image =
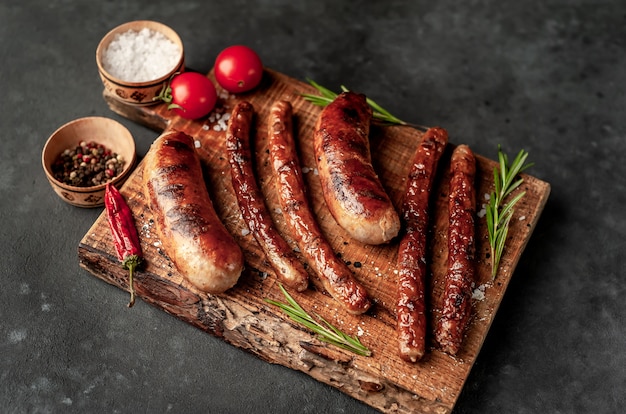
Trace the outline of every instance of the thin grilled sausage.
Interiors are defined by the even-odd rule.
[[[250,145],[250,136],[254,113],[253,105],[243,100],[233,108],[226,134],[226,145],[231,171],[232,183],[241,213],[250,231],[262,249],[280,281],[286,285],[298,291],[304,291],[308,286],[308,274],[304,267],[288,244],[279,233],[265,204],[263,194],[256,182]]]
[[[390,199],[382,185],[372,165],[369,142],[369,134],[372,111],[364,95],[351,92],[344,92],[322,110],[316,122],[314,133],[314,147],[322,190],[328,208],[339,225],[343,228],[355,239],[361,242],[375,245],[385,243],[397,236],[400,228],[400,219]]]
[[[416,151],[409,175],[401,212],[406,230],[400,241],[398,255],[398,285],[396,315],[399,350],[400,356],[406,361],[415,362],[422,358],[425,352],[426,330],[426,303],[425,290],[427,267],[427,237],[429,222],[429,200],[439,160],[447,144],[448,138],[447,132],[441,128],[435,127],[427,130]]]
[[[475,226],[474,219],[476,208],[475,183],[476,165],[474,156],[470,148],[465,145],[460,145],[453,151],[450,169],[451,173],[449,195],[448,262],[448,268],[445,281],[441,315],[437,322],[435,329],[435,339],[443,351],[453,355],[457,354],[463,342],[463,336],[470,319],[472,306],[471,302],[472,290],[475,279],[474,252],[475,248]]]
[[[329,294],[335,299],[351,314],[361,314],[371,306],[366,290],[359,284],[346,264],[336,256],[331,246],[323,234],[309,204],[293,135],[292,106],[288,101],[277,101],[271,108],[268,122],[269,136],[269,154],[281,206],[289,230],[306,260],[314,270]]]
[[[153,214],[156,229],[165,252],[185,279],[201,291],[208,293],[221,293],[234,286],[239,278],[244,266],[243,252],[220,220],[213,206],[204,181],[200,160],[195,150],[193,138],[183,132],[171,131],[165,133],[155,140],[144,160],[143,178],[144,190],[148,205]]]

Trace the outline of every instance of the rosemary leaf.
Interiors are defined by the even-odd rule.
[[[486,214],[488,237],[490,245],[492,278],[496,277],[508,234],[508,228],[514,212],[514,207],[524,196],[526,192],[521,192],[517,194],[506,203],[503,202],[507,197],[523,183],[523,179],[518,177],[520,173],[534,164],[526,162],[528,155],[527,151],[521,150],[510,165],[507,156],[502,150],[500,146],[498,146],[498,166],[494,168],[493,174],[494,184],[494,190],[490,196],[489,202],[486,207]]]
[[[265,302],[278,307],[294,321],[306,327],[318,335],[320,340],[357,354],[363,356],[371,356],[371,352],[368,348],[364,346],[356,336],[352,337],[346,334],[331,324],[321,316],[316,314],[317,318],[323,322],[321,323],[317,321],[302,308],[284,288],[282,284],[278,284],[287,301],[287,304],[266,298]]]
[[[426,127],[406,122],[394,116],[370,98],[366,98],[367,103],[373,109],[373,119],[385,125],[394,125],[407,126],[422,130],[426,130]],[[320,95],[306,94],[301,95],[304,99],[318,106],[325,107],[335,99],[338,95],[338,94],[322,86],[310,79],[307,80],[312,86],[316,88]],[[346,86],[342,85],[340,87],[342,92],[348,92],[349,90]]]

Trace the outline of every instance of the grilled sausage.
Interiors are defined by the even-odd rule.
[[[204,182],[202,170],[199,158],[195,151],[193,138],[183,132],[171,131],[160,136],[152,145],[144,160],[143,181],[146,199],[153,214],[157,232],[165,252],[188,282],[205,293],[222,293],[235,285],[243,269],[244,261],[242,252],[232,236],[224,226],[214,209]]]
[[[429,200],[439,160],[447,144],[448,136],[444,129],[436,127],[427,130],[416,151],[408,179],[406,192],[404,197],[401,214],[406,228],[405,234],[401,237],[398,254],[398,285],[396,315],[400,357],[407,361],[416,362],[425,354],[426,326],[426,305],[425,290],[427,266],[427,235],[429,223]]]
[[[226,134],[226,145],[231,171],[232,182],[241,213],[251,232],[264,252],[266,257],[275,271],[278,278],[286,285],[298,291],[304,291],[308,286],[308,274],[304,267],[288,244],[279,233],[265,204],[263,195],[255,179],[250,142],[250,133],[254,115],[254,106],[245,100],[236,105],[232,111]]]
[[[323,194],[328,208],[339,225],[343,228],[355,239],[364,243],[377,245],[388,242],[398,234],[400,227],[400,220],[372,165],[369,143],[369,134],[372,111],[364,95],[351,92],[344,92],[323,109],[316,123],[314,133],[314,147]]]
[[[292,107],[288,101],[278,101],[271,107],[268,125],[270,159],[282,210],[289,230],[306,260],[313,269],[330,295],[334,298],[351,314],[361,314],[371,306],[366,290],[359,284],[346,264],[336,256],[331,246],[323,234],[310,207],[293,136]]]
[[[470,148],[465,145],[460,145],[453,151],[450,169],[451,174],[449,196],[448,261],[448,268],[445,280],[441,315],[437,322],[435,329],[435,339],[443,351],[453,355],[457,354],[463,341],[463,336],[471,316],[471,300],[475,269],[474,265],[475,233],[474,219],[476,207],[476,201],[474,182],[476,170],[475,158]]]

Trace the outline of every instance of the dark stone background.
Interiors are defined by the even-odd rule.
[[[298,372],[265,363],[139,301],[133,311],[125,309],[128,295],[79,269],[76,246],[101,211],[72,208],[52,193],[40,166],[40,151],[47,137],[61,124],[81,116],[100,115],[118,119],[133,132],[142,157],[156,133],[112,114],[103,100],[94,57],[98,41],[112,27],[134,19],[160,20],[178,31],[185,44],[188,67],[208,72],[218,51],[231,44],[244,43],[256,48],[267,66],[299,79],[311,78],[334,89],[342,84],[367,93],[401,119],[448,128],[453,143],[469,143],[477,153],[495,158],[498,143],[510,154],[526,148],[534,165],[530,173],[552,184],[552,192],[542,218],[522,258],[493,325],[457,405],[455,413],[617,413],[626,411],[626,279],[624,274],[626,182],[625,152],[626,4],[620,1],[392,1],[388,2],[286,1],[120,1],[6,0],[0,6],[0,167],[0,283],[0,408],[9,413],[87,412],[360,413],[374,410]]]

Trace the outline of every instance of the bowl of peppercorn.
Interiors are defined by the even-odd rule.
[[[42,165],[48,180],[59,197],[71,205],[90,208],[103,206],[106,182],[110,182],[120,187],[128,177],[136,161],[135,142],[129,130],[113,119],[102,117],[85,117],[67,123],[56,130],[47,140],[42,153]]]

